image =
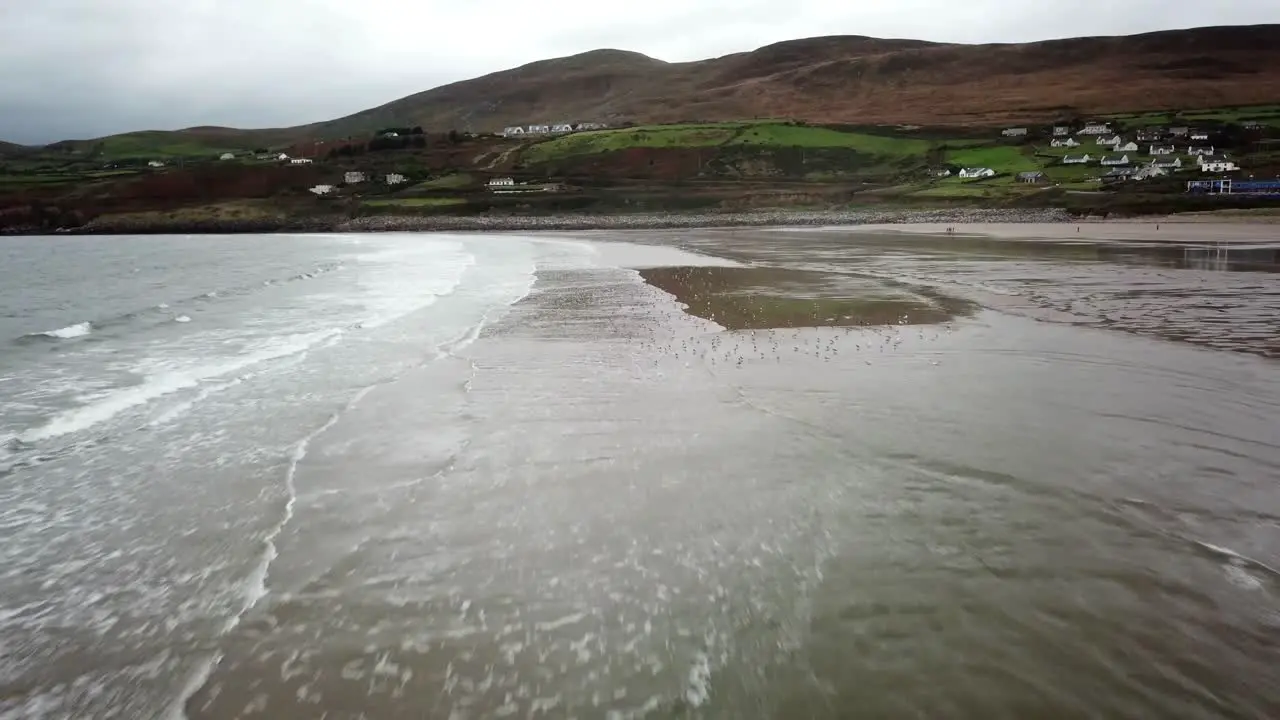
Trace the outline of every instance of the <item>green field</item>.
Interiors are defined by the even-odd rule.
[[[366,200],[361,204],[367,207],[378,208],[396,207],[401,208],[436,208],[463,205],[468,201],[461,198],[393,198],[389,199]]]
[[[989,146],[987,147],[973,147],[947,151],[947,162],[964,167],[988,167],[1000,173],[1013,173],[1038,170],[1040,166],[1034,159],[1025,154],[1020,147],[1002,146]]]
[[[409,190],[417,190],[454,189],[468,187],[474,183],[474,179],[470,174],[464,173],[454,173],[422,182],[409,188]]]
[[[900,157],[925,154],[931,145],[924,140],[839,131],[828,128],[773,122],[724,123],[649,126],[577,133],[541,142],[526,149],[522,155],[525,161],[534,163],[575,156],[595,154],[632,148],[684,148],[754,146],[760,147],[839,148],[850,149],[874,155]]]

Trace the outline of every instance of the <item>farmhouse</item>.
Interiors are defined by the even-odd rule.
[[[234,153],[227,152],[220,155],[219,159],[222,161],[232,160],[236,159]]]
[[[1114,149],[1119,152],[1138,152],[1139,148],[1136,142],[1130,142],[1118,145]]]
[[[1078,134],[1086,135],[1105,135],[1110,133],[1111,129],[1109,123],[1088,123]]]
[[[1201,172],[1216,173],[1238,171],[1240,168],[1232,161],[1223,156],[1201,156],[1199,159]]]
[[[1052,132],[1053,136],[1058,137],[1066,136],[1070,134],[1070,127],[1066,126],[1054,126]]]
[[[1120,155],[1104,156],[1101,160],[1101,165],[1111,167],[1128,165],[1130,162],[1129,156],[1126,154]]]
[[[395,185],[407,183],[407,178],[403,174],[395,173],[388,173],[385,177],[385,183],[388,185]]]
[[[1191,146],[1188,150],[1188,154],[1197,156],[1206,155],[1214,155],[1214,146]]]
[[[1062,139],[1055,139],[1051,141],[1051,146],[1057,148],[1063,147],[1070,148],[1078,147],[1081,143],[1069,137]]]
[[[487,186],[492,189],[497,188],[507,188],[514,187],[516,183],[512,177],[495,177],[488,182]]]
[[[1107,136],[1097,138],[1096,143],[1100,146],[1108,146],[1113,147],[1117,146],[1123,142],[1119,135],[1107,137]]]
[[[1166,170],[1180,170],[1182,166],[1181,158],[1177,157],[1160,157],[1152,160],[1151,167]]]
[[[964,168],[959,173],[959,177],[964,178],[981,178],[992,177],[996,175],[996,173],[993,169],[987,168]]]
[[[1172,155],[1177,151],[1174,145],[1151,145],[1149,154],[1156,156]]]
[[[1028,128],[1024,127],[1018,127],[1016,128],[1007,128],[1002,131],[1002,136],[1007,137],[1020,137],[1028,135]]]
[[[1088,154],[1082,155],[1070,155],[1064,156],[1062,162],[1064,165],[1083,164],[1088,164],[1092,157]]]
[[[1022,183],[1033,184],[1043,182],[1046,178],[1045,173],[1038,171],[1033,171],[1029,172],[1022,172],[1017,175],[1017,180]]]

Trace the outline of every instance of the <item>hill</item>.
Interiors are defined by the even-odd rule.
[[[856,124],[988,124],[1049,120],[1063,115],[1238,106],[1275,102],[1280,88],[1280,24],[1189,29],[1120,37],[1092,37],[1019,44],[966,45],[855,36],[834,36],[782,42],[754,50],[696,62],[669,63],[633,52],[602,50],[538,62],[425,91],[347,117],[291,128],[249,131],[224,128],[194,128],[168,133],[138,133],[73,143],[72,148],[119,147],[146,152],[181,154],[363,135],[382,127],[419,125],[435,130],[495,131],[507,125],[596,120],[642,124],[777,117]]]

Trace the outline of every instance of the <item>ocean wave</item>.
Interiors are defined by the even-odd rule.
[[[110,391],[85,405],[62,412],[47,420],[43,425],[29,429],[17,436],[19,442],[31,444],[82,431],[107,421],[124,412],[177,392],[199,387],[207,381],[234,373],[260,363],[285,357],[306,351],[320,343],[335,339],[344,333],[340,330],[326,330],[292,337],[245,355],[183,371],[153,373],[145,377],[142,383]]]
[[[17,339],[19,343],[68,340],[83,337],[91,334],[94,328],[92,323],[86,321],[52,330],[24,335]]]

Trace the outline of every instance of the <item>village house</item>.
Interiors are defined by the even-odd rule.
[[[541,135],[550,134],[551,130],[551,126],[543,124],[544,125],[529,125],[526,129],[526,134],[535,135]]]
[[[1057,137],[1061,137],[1066,136],[1070,134],[1070,127],[1066,126],[1054,126],[1052,132],[1053,136]]]
[[[1116,166],[1122,166],[1130,164],[1129,156],[1127,154],[1121,155],[1104,156],[1101,160],[1101,165],[1113,167]]]
[[[388,185],[395,185],[407,183],[407,178],[403,174],[395,173],[388,173],[385,177],[385,183]]]
[[[161,161],[156,160],[152,160],[148,162],[148,167],[155,168],[160,168],[165,167],[165,163]]]
[[[1240,170],[1240,168],[1232,161],[1223,156],[1200,156],[1199,160],[1201,172],[1214,173],[1231,172]]]
[[[1151,162],[1151,167],[1166,170],[1180,170],[1182,166],[1181,158],[1177,157],[1158,157]]]
[[[1074,156],[1070,155],[1064,156],[1062,162],[1065,165],[1080,164],[1088,164],[1092,157],[1088,154]]]
[[[984,178],[996,176],[996,172],[993,169],[987,168],[963,168],[959,173],[959,178]]]
[[[949,168],[944,168],[935,172],[935,176],[941,178],[951,177],[953,173]]]
[[[1147,166],[1137,170],[1132,176],[1132,180],[1143,180],[1155,177],[1162,177],[1167,175],[1168,171],[1163,168],[1152,166]]]
[[[309,189],[310,191],[318,196],[326,195],[332,193],[335,188],[332,184],[319,184]]]
[[[1125,167],[1115,167],[1101,177],[1103,182],[1108,182],[1125,181],[1131,179],[1136,172],[1131,168]]]
[[[1169,135],[1176,137],[1186,137],[1190,132],[1190,128],[1185,126],[1174,126],[1169,129]]]
[[[313,160],[308,158],[292,158],[289,162],[293,165],[308,165],[313,163]]]
[[[1149,154],[1155,156],[1173,155],[1176,151],[1175,145],[1152,145],[1150,148]]]
[[[551,133],[558,134],[570,133],[574,132],[574,128],[572,124],[566,123],[560,123],[552,126],[550,130]]]
[[[1078,147],[1082,144],[1070,137],[1062,139],[1055,139],[1051,141],[1051,146],[1057,148],[1065,147],[1070,148]]]
[[[1002,136],[1007,137],[1020,137],[1028,135],[1028,128],[1024,127],[1018,127],[1016,128],[1007,128],[1002,131]]]
[[[1046,177],[1044,173],[1039,171],[1031,171],[1029,172],[1022,172],[1017,175],[1017,180],[1022,183],[1033,184],[1039,183],[1045,181]]]
[[[1133,152],[1135,153],[1139,151],[1139,147],[1136,142],[1130,141],[1130,142],[1118,145],[1114,149],[1119,152]]]
[[[608,128],[607,123],[591,122],[582,122],[575,125],[575,130],[580,131],[584,131],[604,129]]]
[[[285,153],[280,153],[275,157],[279,161],[287,161],[291,159],[290,156]]]
[[[1163,139],[1165,133],[1163,129],[1155,128],[1140,129],[1137,133],[1137,141],[1143,143],[1151,143]]]
[[[512,177],[494,177],[486,184],[490,189],[514,187],[516,183]]]
[[[1123,141],[1120,136],[1116,135],[1117,136],[1105,136],[1097,138],[1096,143],[1100,146],[1105,146],[1114,147],[1120,145]]]
[[[1187,154],[1195,156],[1206,155],[1214,155],[1214,147],[1210,146],[1190,146],[1188,150]]]
[[[520,136],[525,134],[525,129],[521,126],[511,126],[503,129],[501,133],[504,137]]]
[[[1256,121],[1245,121],[1241,126],[1246,130],[1258,130],[1262,128],[1261,122]]]
[[[366,178],[365,174],[363,172],[353,171],[348,171],[344,173],[344,183],[350,185],[364,182]]]
[[[235,160],[235,153],[227,152],[220,155],[219,159],[222,161]]]
[[[1208,131],[1204,130],[1193,130],[1189,136],[1192,141],[1204,141],[1208,140],[1210,135]]]
[[[1086,135],[1104,135],[1112,133],[1109,123],[1088,123],[1078,134]]]

